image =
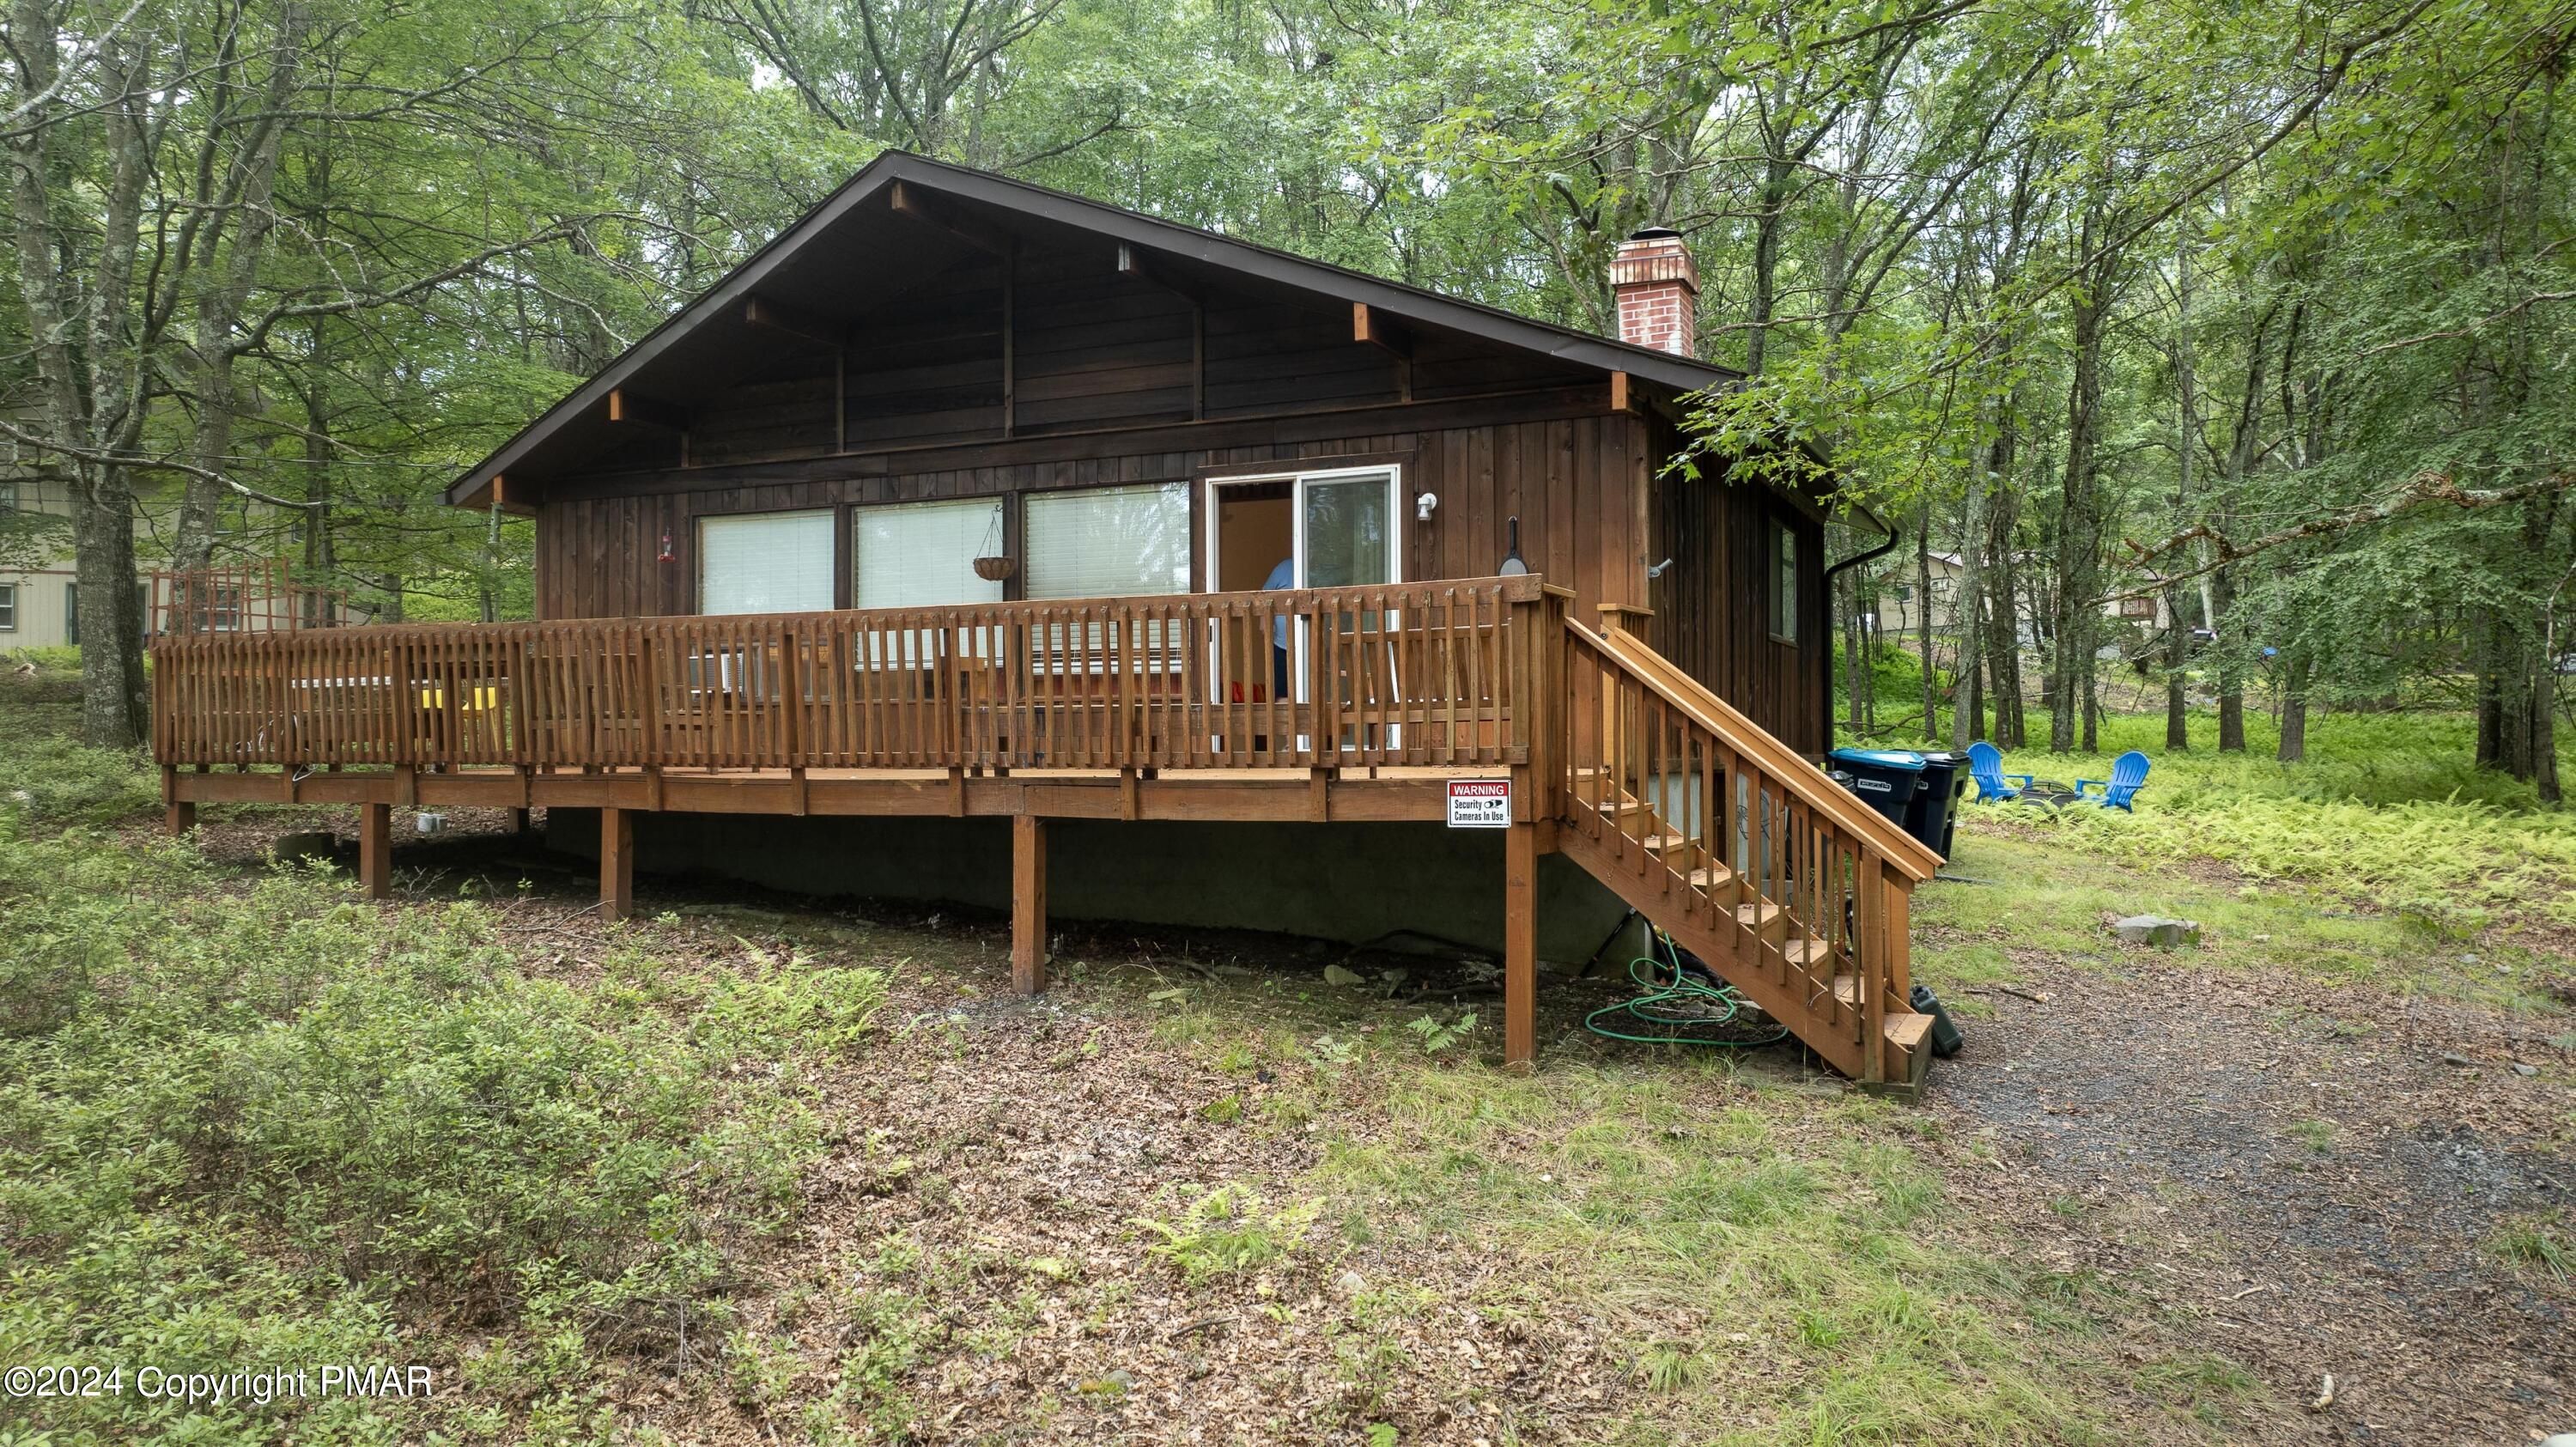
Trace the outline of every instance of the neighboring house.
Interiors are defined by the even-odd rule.
[[[22,520],[30,513],[64,520],[64,525],[46,529],[32,559],[23,547],[0,553],[0,650],[79,645],[82,630],[76,572],[68,523],[72,510],[67,484],[29,474],[0,478],[0,511]],[[288,587],[281,565],[257,564],[216,569],[193,586],[197,625],[217,632],[261,632],[294,624],[298,612],[308,624],[319,611],[345,622],[358,616],[338,594]],[[146,563],[138,568],[135,588],[145,636],[165,625],[165,616],[175,597],[169,577]],[[166,525],[173,520],[176,506],[153,502],[145,510]]]
[[[2160,586],[2165,580],[2163,574],[2151,569],[2131,569],[2116,575],[2105,585],[2110,594],[2103,604],[2103,615],[2160,635],[2171,626],[2172,619],[2165,590]],[[2143,590],[2153,590],[2137,596]]]
[[[66,484],[27,473],[0,477],[0,511],[23,523],[29,514],[66,520],[63,526],[46,529],[34,547],[16,546],[0,554],[0,650],[77,645],[80,637],[80,618],[68,520],[72,511]],[[138,591],[146,585],[138,578]]]
[[[1922,627],[1925,617],[1936,632],[1957,626],[1957,602],[1964,565],[1959,553],[1930,553],[1931,590],[1928,600],[1920,596],[1920,572],[1915,560],[1899,554],[1881,583],[1874,624],[1880,632],[1911,632]]]
[[[1829,743],[1826,498],[1762,482],[1668,476],[1689,394],[1741,380],[1693,357],[1697,271],[1679,235],[1641,232],[1613,263],[1622,339],[1599,338],[1003,178],[890,152],[455,483],[448,501],[537,519],[536,623],[315,631],[286,644],[180,637],[156,645],[160,754],[176,827],[200,799],[357,804],[367,884],[384,889],[391,806],[477,803],[547,808],[550,838],[599,857],[606,912],[628,909],[634,862],[846,893],[957,899],[1011,910],[1015,984],[1043,988],[1049,914],[1286,930],[1362,941],[1397,929],[1490,944],[1503,958],[1505,1056],[1531,1057],[1536,957],[1578,960],[1633,906],[1852,1076],[1907,1082],[1929,1052],[1906,995],[1906,896],[1938,860],[1813,767]]]

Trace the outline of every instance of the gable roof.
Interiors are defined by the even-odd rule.
[[[1620,371],[1680,393],[1739,382],[1740,372],[1560,326],[1047,188],[898,151],[888,151],[453,483],[445,493],[451,505],[476,500],[492,477],[515,468],[560,459],[569,451],[567,430],[584,417],[602,414],[612,390],[649,381],[656,361],[670,354],[712,320],[741,316],[743,304],[768,285],[791,284],[800,263],[837,250],[836,285],[848,288],[849,258],[872,250],[859,231],[889,208],[869,205],[897,184],[962,204],[976,217],[1076,232],[1137,249],[1139,254],[1345,304],[1363,303],[1396,319],[1607,372]]]

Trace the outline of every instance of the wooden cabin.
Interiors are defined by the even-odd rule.
[[[1850,1075],[1903,1083],[1921,1068],[1925,1022],[1906,1003],[1906,899],[1938,861],[1815,769],[1830,732],[1823,498],[1762,483],[1669,474],[1687,395],[1738,379],[1692,356],[1697,271],[1678,235],[1642,233],[1614,264],[1624,340],[1607,340],[1000,177],[890,152],[455,483],[449,501],[537,519],[536,621],[348,628],[263,639],[171,637],[156,644],[156,739],[176,828],[198,800],[342,801],[360,806],[365,878],[382,889],[391,807],[449,802],[596,812],[604,900],[624,911],[636,857],[716,837],[725,815],[843,828],[849,844],[949,860],[950,827],[1005,832],[1018,987],[1043,988],[1051,827],[1089,829],[1078,864],[1140,852],[1159,826],[1250,832],[1267,889],[1370,896],[1388,918],[1428,906],[1435,870],[1335,881],[1306,867],[1373,838],[1430,856],[1453,839],[1500,845],[1489,896],[1506,962],[1506,1055],[1531,1058],[1542,865],[1643,912]],[[1123,885],[1132,904],[1226,911],[1228,895],[1140,865]]]

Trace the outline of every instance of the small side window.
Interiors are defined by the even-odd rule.
[[[0,631],[15,631],[17,627],[17,584],[0,584]]]
[[[1797,538],[1794,530],[1787,524],[1775,523],[1772,532],[1772,578],[1768,630],[1773,641],[1795,645],[1798,641],[1799,591]]]

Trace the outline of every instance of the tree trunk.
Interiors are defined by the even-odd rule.
[[[486,530],[482,554],[482,565],[477,571],[480,621],[487,623],[497,621],[498,609],[495,585],[498,568],[500,517],[500,509],[497,495],[487,510]]]
[[[82,666],[82,737],[92,747],[128,750],[143,741],[148,719],[148,699],[141,644],[142,620],[135,579],[134,510],[131,488],[121,468],[84,469],[82,482],[76,485],[74,526],[77,605]]]
[[[1918,518],[1916,572],[1916,629],[1919,649],[1923,720],[1923,736],[1926,743],[1938,743],[1938,686],[1933,631],[1930,617],[1932,600],[1929,537],[1931,508],[1927,499]]]
[[[2183,593],[2178,586],[2168,582],[2160,592],[2166,616],[2165,660],[2166,688],[2166,747],[2172,751],[2188,750],[2186,676],[2190,630],[2185,625],[2182,603]]]
[[[2243,640],[2221,635],[2213,640],[2218,671],[2219,747],[2220,752],[2245,752],[2243,666],[2238,647]],[[2208,625],[2215,631],[2221,627],[2220,619],[2230,619],[2225,626],[2233,634],[2232,608],[2234,591],[2230,568],[2222,567],[2214,575],[2213,593],[2218,610]]]
[[[2058,570],[2049,747],[2053,753],[2091,747],[2092,711],[2089,705],[2100,604],[2095,600],[2099,592],[2098,446],[2102,405],[2101,359],[2113,274],[2108,258],[2091,267],[2075,297],[2072,316],[2073,371],[2068,402],[2069,435],[2058,543]],[[2088,249],[2102,228],[2098,212],[2088,218],[2082,244]]]
[[[1985,650],[1994,708],[1993,741],[2001,748],[2021,748],[2027,745],[2026,715],[2021,668],[2019,587],[2012,545],[2015,531],[2015,498],[2010,484],[2018,429],[2010,410],[2001,421],[1994,449],[1993,474],[2001,481],[1989,498],[1989,515],[1985,533],[1987,594],[1992,602],[1985,621],[1988,632]]]
[[[114,460],[138,439],[152,386],[130,349],[128,308],[139,247],[141,200],[150,171],[151,132],[145,120],[155,89],[143,64],[141,43],[128,35],[101,42],[91,57],[100,91],[113,98],[93,111],[107,155],[107,175],[78,224],[67,228],[55,213],[53,133],[66,119],[66,88],[57,84],[64,52],[56,8],[40,0],[14,0],[9,12],[7,58],[13,132],[4,145],[10,204],[8,218],[31,395],[30,420],[69,479],[82,650],[82,734],[93,747],[125,749],[141,741],[146,714],[130,480]],[[84,245],[92,247],[87,273],[74,282]]]
[[[2295,651],[2287,656],[2283,700],[2281,709],[2278,759],[2282,762],[2299,762],[2305,759],[2305,738],[2308,715],[2307,691],[2310,665],[2304,651]]]
[[[2102,712],[2098,694],[2099,672],[2088,652],[2081,678],[2082,709],[2079,750],[2088,754],[2098,752],[2098,725]]]
[[[1950,733],[1950,747],[1957,752],[1984,734],[1984,703],[1980,664],[1985,628],[1982,612],[1983,548],[1982,525],[1987,504],[1987,459],[1972,457],[1961,519],[1958,585],[1953,601],[1953,625],[1960,644],[1954,675],[1956,693]]]

